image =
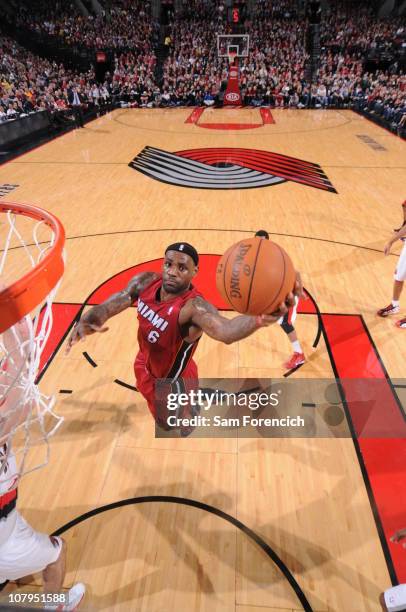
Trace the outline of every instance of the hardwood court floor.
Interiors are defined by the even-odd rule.
[[[165,246],[176,240],[188,240],[202,253],[219,255],[232,243],[264,227],[289,253],[324,316],[325,332],[315,350],[312,346],[319,324],[316,314],[299,315],[296,326],[308,360],[293,378],[342,377],[352,365],[357,376],[370,376],[379,363],[372,343],[367,350],[357,339],[373,342],[391,379],[403,378],[406,334],[394,328],[392,320],[378,320],[374,311],[389,302],[396,256],[383,257],[382,246],[400,221],[406,174],[404,142],[349,111],[273,111],[275,124],[241,131],[205,129],[186,122],[191,110],[124,110],[119,110],[0,167],[0,182],[20,185],[7,200],[36,203],[60,217],[67,232],[67,268],[58,296],[56,327],[62,335],[90,293],[113,276],[130,267],[162,257]],[[20,510],[37,529],[50,532],[95,507],[139,496],[173,496],[200,501],[239,519],[268,543],[292,572],[315,612],[359,612],[379,610],[378,595],[392,583],[388,567],[406,582],[406,568],[398,548],[388,542],[389,531],[406,526],[405,467],[405,436],[400,432],[397,469],[378,468],[371,482],[380,514],[378,479],[389,481],[381,542],[359,461],[360,454],[367,460],[369,450],[348,439],[157,439],[145,401],[132,390],[114,383],[116,379],[133,385],[132,361],[136,350],[137,317],[132,309],[112,320],[108,334],[92,337],[65,357],[62,341],[40,383],[45,391],[71,390],[70,394],[58,394],[58,409],[67,421],[52,442],[51,464],[23,480],[20,490]],[[159,501],[113,508],[68,529],[64,535],[69,547],[66,586],[80,579],[88,585],[85,610],[283,612],[303,609],[291,585],[256,544],[224,519],[198,508]],[[268,151],[319,164],[338,193],[317,189],[291,181],[259,189],[217,190],[177,187],[151,178],[127,166],[147,146],[170,152],[223,147]],[[219,345],[204,337],[196,354],[201,377],[282,377],[290,345],[277,325],[232,346]],[[259,111],[211,111],[204,111],[204,122],[259,121]],[[18,250],[14,252],[16,266],[22,265]],[[388,545],[388,566],[381,543]],[[97,368],[82,356],[85,350]],[[345,330],[337,340],[335,330]]]

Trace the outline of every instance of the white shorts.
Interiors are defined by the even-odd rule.
[[[8,538],[0,547],[0,584],[8,580],[16,580],[42,571],[50,564],[55,562],[58,558],[62,549],[62,540],[55,536],[53,544],[49,535],[34,531],[32,527],[26,522],[15,508],[4,520],[13,522],[14,526]]]
[[[284,321],[289,324],[293,325],[296,319],[297,315],[297,309],[299,301],[299,299],[296,295],[294,299],[294,304],[289,310],[286,317],[286,315],[280,317],[277,321],[278,325],[282,325]]]
[[[397,268],[396,267],[394,278],[398,281],[405,281],[406,279],[406,240],[403,244],[403,247],[401,253],[399,257]]]

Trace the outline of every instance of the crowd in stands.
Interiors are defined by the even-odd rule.
[[[322,45],[328,49],[339,50],[347,50],[347,52],[362,52],[364,56],[368,52],[376,50],[385,50],[389,51],[397,48],[405,39],[404,20],[398,17],[378,19],[371,6],[370,2],[356,4],[350,1],[336,0],[329,0],[329,11],[323,16],[322,25]]]
[[[111,99],[111,85],[107,82],[100,84],[96,83],[94,72],[82,73],[77,73],[48,60],[34,55],[6,36],[0,36],[0,121],[11,120],[34,112],[47,110],[56,119],[69,119],[69,94],[75,87],[80,94],[85,104],[91,107],[107,105]]]
[[[244,104],[265,105],[287,108],[320,108],[353,106],[361,110],[366,108],[397,125],[406,112],[406,83],[397,63],[393,62],[386,71],[364,72],[365,55],[376,50],[392,51],[400,47],[405,40],[406,32],[400,19],[377,20],[368,4],[361,5],[339,0],[330,4],[330,12],[322,22],[320,66],[311,83],[305,76],[306,59],[305,35],[308,23],[306,17],[297,13],[297,4],[291,0],[259,0],[251,20],[245,21],[245,31],[250,33],[250,50],[247,58],[239,58],[240,84]],[[162,87],[168,105],[210,103],[221,95],[228,72],[226,63],[216,55],[213,42],[217,33],[228,33],[224,18],[224,7],[220,11],[218,4],[201,0],[189,0],[186,9],[176,16],[170,24],[169,37],[169,54],[164,67]]]
[[[142,54],[138,54],[133,51],[129,51],[116,56],[114,64],[114,69],[111,81],[111,91],[115,98],[119,98],[124,102],[131,102],[138,106],[142,106],[146,105],[145,100],[146,95],[149,103],[152,100],[155,92],[155,96],[159,91],[156,87],[154,74],[156,62],[156,56],[152,51]],[[142,102],[141,97],[144,97]]]
[[[75,81],[89,104],[97,105],[109,100],[132,106],[176,106],[221,103],[228,74],[228,60],[217,55],[217,34],[229,34],[232,28],[227,22],[225,4],[214,0],[184,0],[179,12],[168,11],[169,23],[166,30],[165,43],[168,53],[162,68],[162,76],[157,82],[156,69],[157,24],[152,21],[150,2],[142,0],[104,0],[102,15],[85,17],[77,13],[73,6],[67,12],[64,3],[60,0],[50,9],[47,0],[33,0],[18,4],[17,23],[35,31],[60,38],[65,44],[114,49],[114,64],[103,85],[96,84],[94,74],[74,74],[57,65],[32,55],[8,39],[2,38],[3,53],[0,58],[0,117],[12,117],[17,104],[18,112],[67,105],[68,90]],[[394,126],[404,125],[406,112],[406,79],[396,55],[406,44],[406,30],[401,18],[377,19],[368,2],[355,4],[348,0],[330,0],[328,13],[324,13],[320,28],[321,53],[318,67],[311,81],[306,71],[307,56],[304,37],[308,26],[307,16],[297,13],[297,3],[293,0],[257,0],[254,15],[244,17],[243,30],[250,35],[249,54],[239,60],[240,84],[243,102],[254,106],[269,105],[284,108],[305,108],[352,107],[383,118]],[[371,62],[378,52],[388,54],[387,68],[371,71]]]
[[[298,106],[302,94],[306,87],[305,76],[305,64],[307,57],[304,44],[307,22],[305,17],[297,14],[296,9],[296,3],[291,0],[280,0],[270,3],[263,0],[258,2],[252,20],[247,23],[250,34],[250,49],[248,57],[240,60],[241,68],[241,89],[246,103],[255,105],[268,104],[275,106]]]
[[[330,11],[323,20],[321,26],[321,50],[320,65],[317,75],[317,84],[311,105],[324,108],[331,106],[351,106],[359,110],[368,112],[384,119],[394,127],[403,127],[406,113],[406,78],[399,61],[406,49],[406,34],[405,19],[398,18],[377,19],[368,2],[363,6],[356,6],[352,3],[335,0],[331,5]],[[386,60],[387,68],[372,72],[364,67],[366,60],[371,65],[378,56]]]
[[[162,97],[161,104],[166,105],[175,105],[186,103],[191,105],[203,103],[205,96],[212,98],[218,95],[222,83],[227,77],[228,72],[226,59],[218,57],[217,46],[217,34],[226,32],[226,25],[223,5],[212,1],[207,2],[203,0],[188,0],[170,24],[166,41],[169,53],[163,68],[162,89]]]
[[[61,0],[57,0],[53,6],[46,0],[30,0],[25,2],[19,2],[16,8],[16,24],[39,33],[43,33],[56,38],[62,43],[72,47],[82,47],[99,49],[130,50],[139,54],[150,53],[157,40],[159,26],[151,19],[151,6],[149,0],[127,0],[103,1],[103,11],[98,15],[89,14],[87,17],[79,13],[77,7],[73,4],[65,3]]]

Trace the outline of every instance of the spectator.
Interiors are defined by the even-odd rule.
[[[157,24],[151,19],[151,2],[139,0],[105,0],[102,15],[83,17],[59,1],[51,7],[46,0],[27,1],[16,4],[17,23],[41,35],[56,38],[71,46],[112,49],[114,53],[114,69],[103,84],[96,84],[93,72],[79,74],[67,70],[62,66],[34,56],[6,38],[1,38],[0,73],[0,121],[41,109],[55,113],[66,104],[68,83],[82,87],[83,103],[98,109],[118,100],[124,106],[150,106],[211,105],[222,99],[225,83],[228,77],[228,65],[225,59],[217,56],[216,35],[231,33],[231,27],[225,21],[226,14],[225,5],[214,0],[183,0],[176,15],[167,10],[169,20],[165,40],[169,53],[163,65],[161,82],[156,82],[156,58],[154,47],[157,43]],[[246,56],[239,58],[239,78],[243,102],[257,106],[265,104],[282,108],[355,108],[400,134],[406,131],[406,81],[399,55],[406,44],[406,32],[399,17],[378,19],[373,13],[367,1],[355,3],[345,0],[331,0],[329,11],[322,17],[320,63],[311,83],[305,75],[306,63],[305,34],[308,28],[307,18],[298,14],[296,0],[258,0],[250,22],[241,13],[244,30],[250,34],[250,48]],[[364,61],[378,58],[385,52],[390,58],[385,69],[365,70]]]

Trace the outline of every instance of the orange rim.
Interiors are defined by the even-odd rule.
[[[39,305],[47,296],[55,286],[62,275],[64,271],[63,251],[65,240],[65,231],[60,221],[54,215],[33,205],[4,202],[0,202],[0,213],[11,212],[18,215],[26,216],[38,221],[42,221],[54,231],[54,245],[37,265],[20,279],[10,285],[0,292],[0,333],[4,332]]]

